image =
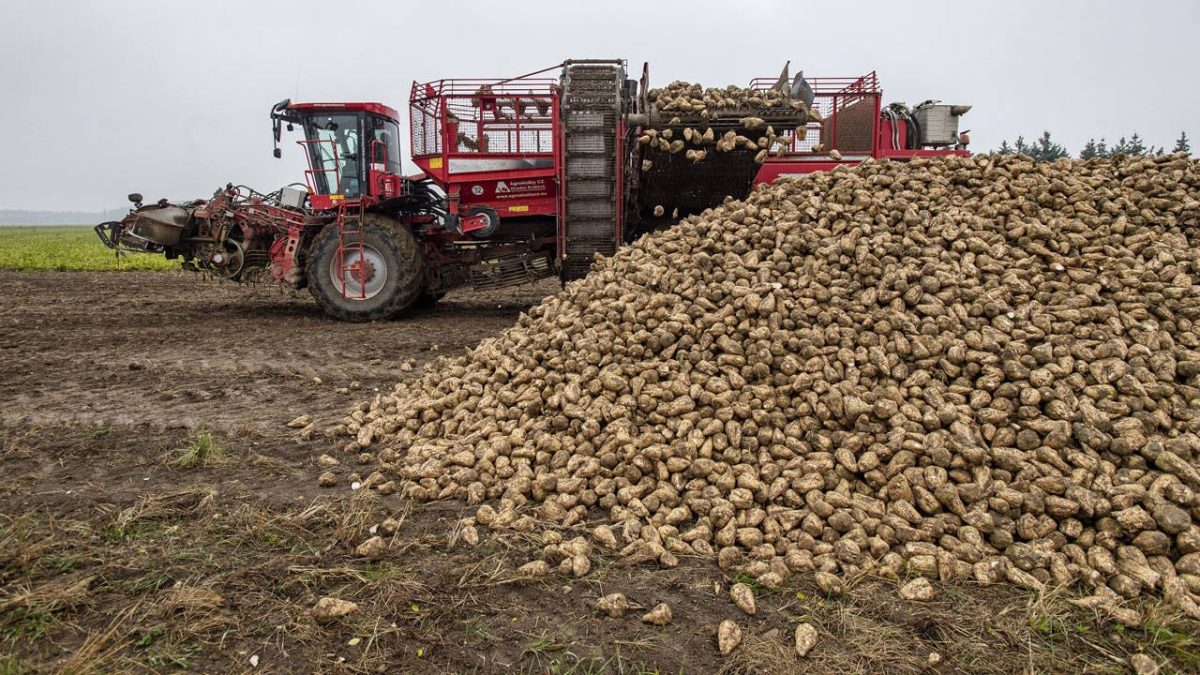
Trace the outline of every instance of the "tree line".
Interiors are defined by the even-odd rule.
[[[1148,145],[1136,132],[1128,138],[1120,137],[1115,144],[1109,145],[1105,138],[1096,139],[1090,138],[1078,155],[1079,159],[1106,158],[1118,155],[1137,156],[1156,156],[1166,154],[1165,149],[1161,146]],[[1062,145],[1054,142],[1049,131],[1044,131],[1038,139],[1028,142],[1020,135],[1011,145],[1006,139],[995,152],[999,154],[1024,154],[1038,161],[1052,161],[1062,158],[1071,158],[1071,153]],[[1182,131],[1171,153],[1183,152],[1190,154],[1190,138]]]

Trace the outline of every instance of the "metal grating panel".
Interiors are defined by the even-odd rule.
[[[574,200],[567,205],[567,214],[569,218],[612,218],[615,214],[615,205],[611,199],[596,199],[594,200]]]
[[[602,157],[588,157],[569,157],[566,162],[566,171],[568,176],[594,178],[611,176],[612,161]]]
[[[600,112],[580,111],[570,111],[566,117],[566,123],[569,130],[599,130],[604,131],[609,123],[610,116]]]
[[[584,178],[578,178],[572,181],[572,199],[584,199],[596,197],[602,197],[610,200],[613,198],[614,184],[612,180],[608,179],[595,179],[591,180]]]
[[[598,220],[577,220],[572,225],[572,253],[574,250],[574,246],[579,242],[580,238],[596,238],[611,237],[611,227],[610,218]]]
[[[596,253],[612,254],[616,250],[618,238],[616,180],[621,167],[616,157],[616,128],[622,105],[621,88],[624,83],[624,68],[615,64],[573,64],[564,69],[563,112],[565,144],[564,221],[565,246],[562,273],[564,279],[578,278],[586,274]]]
[[[600,153],[611,152],[612,148],[608,139],[599,134],[589,134],[585,135],[573,134],[567,138],[567,151],[573,153]]]

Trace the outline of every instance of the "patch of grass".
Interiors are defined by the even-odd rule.
[[[1052,640],[1056,637],[1069,637],[1074,634],[1082,635],[1089,632],[1090,628],[1087,624],[1071,620],[1071,617],[1065,614],[1033,614],[1029,616],[1028,622],[1031,629],[1046,636]]]
[[[291,539],[284,534],[273,531],[266,531],[261,534],[261,541],[265,544],[271,547],[276,548],[287,548],[291,547]]]
[[[58,621],[51,612],[39,609],[25,608],[16,608],[2,618],[2,628],[0,628],[0,635],[5,641],[30,640],[39,640],[45,637],[51,629]]]
[[[165,587],[174,581],[170,573],[164,570],[152,570],[134,581],[129,585],[129,589],[135,593],[140,593],[157,591]]]
[[[99,533],[103,540],[109,543],[124,543],[138,539],[151,533],[151,525],[139,523],[126,526],[121,526],[114,523],[103,526]]]
[[[483,625],[484,617],[480,616],[474,616],[464,621],[464,631],[467,639],[479,639],[491,641],[497,638]]]
[[[15,227],[0,227],[0,269],[26,271],[56,270],[61,271],[95,271],[179,269],[179,262],[168,260],[162,255],[146,254],[127,254],[118,258],[114,252],[104,247],[90,226],[57,226]]]
[[[549,654],[567,649],[570,645],[557,642],[552,638],[544,634],[532,642],[527,646],[522,654],[523,657],[530,657],[533,661],[536,666]]]
[[[86,675],[97,673],[117,672],[116,662],[118,654],[130,644],[125,637],[133,618],[141,609],[140,602],[117,613],[103,630],[89,632],[83,643],[61,667],[58,672]]]
[[[31,510],[19,515],[13,516],[0,514],[0,574],[14,573],[26,577],[35,574],[47,549],[51,548],[54,542],[48,531],[52,518],[40,510]],[[4,581],[8,581],[6,577],[0,576]]]
[[[770,590],[760,585],[754,576],[739,572],[733,575],[732,580],[733,584],[741,583],[747,585],[752,591],[756,597]]]
[[[167,634],[162,626],[154,626],[143,633],[133,644],[143,650],[145,663],[153,668],[178,668],[185,669],[189,667],[191,657],[200,651],[200,646],[186,642],[174,642],[169,639],[161,639]]]
[[[377,568],[362,570],[361,577],[368,582],[376,582],[391,577],[402,577],[406,574],[405,570],[402,566],[388,563],[382,563]]]
[[[378,495],[370,490],[361,490],[354,493],[349,502],[343,510],[335,531],[337,539],[342,545],[353,546],[365,539],[364,534],[370,525],[374,511],[378,504]]]
[[[536,655],[533,663],[523,666],[519,672],[542,675],[665,675],[659,668],[639,662],[631,663],[625,660],[619,652],[607,658],[600,656],[581,657],[571,651],[563,651],[569,646],[554,643],[544,638],[532,643],[524,655]],[[554,650],[563,652],[548,657],[547,652]]]
[[[197,434],[195,439],[191,444],[174,450],[170,462],[171,466],[178,468],[185,468],[202,467],[225,462],[229,459],[230,455],[208,430],[201,429]]]
[[[122,510],[108,523],[99,530],[100,536],[111,543],[126,542],[145,537],[160,536],[178,527],[177,519],[195,517],[204,512],[210,507],[216,494],[215,490],[208,488],[186,489],[173,493],[154,495],[144,495],[134,504]],[[163,522],[173,520],[177,521],[170,524]]]
[[[532,669],[521,671],[531,673],[544,673],[548,675],[605,675],[610,672],[605,662],[597,657],[580,659],[573,654],[568,653],[560,657],[553,658],[543,663],[536,664]]]
[[[0,656],[0,675],[24,675],[25,673],[32,672],[32,669],[27,666],[15,657],[7,656]]]
[[[165,630],[161,627],[155,626],[143,633],[134,643],[135,645],[144,649],[149,647],[165,634]]]
[[[68,610],[82,606],[88,602],[90,594],[89,588],[96,577],[88,576],[72,580],[54,580],[37,586],[27,585],[15,585],[5,589],[0,599],[0,636],[6,641],[43,638],[60,619],[60,615]]]
[[[144,542],[160,540],[172,533],[172,525],[153,519],[146,520],[135,520],[127,522],[113,522],[102,527],[98,533],[101,538],[110,543],[116,544],[121,543]]]
[[[1145,634],[1149,645],[1167,653],[1186,664],[1194,670],[1200,670],[1200,641],[1191,636],[1163,625],[1151,621],[1146,623],[1142,630]]]

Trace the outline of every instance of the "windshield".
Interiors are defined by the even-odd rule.
[[[360,193],[359,181],[360,177],[359,166],[360,154],[358,116],[352,113],[315,115],[306,118],[304,125],[315,189],[319,194],[331,194],[340,192],[348,197],[358,197]]]

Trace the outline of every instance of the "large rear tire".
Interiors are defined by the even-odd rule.
[[[360,227],[348,222],[339,247],[339,232],[335,223],[326,226],[314,242],[307,265],[308,286],[313,296],[325,312],[338,319],[352,321],[373,321],[394,317],[413,305],[423,290],[425,277],[424,262],[418,243],[410,231],[395,221],[378,214],[365,214]]]

